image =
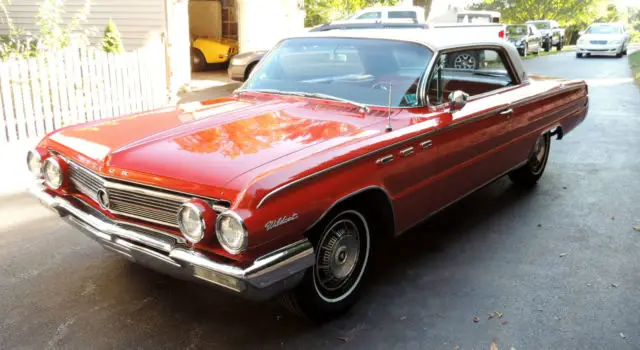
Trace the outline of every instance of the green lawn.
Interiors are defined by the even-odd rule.
[[[640,49],[629,56],[629,60],[631,69],[632,71],[632,75],[635,79],[635,81],[640,87]]]

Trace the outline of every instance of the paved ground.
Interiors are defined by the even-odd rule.
[[[640,233],[631,228],[640,224],[640,119],[640,90],[630,82],[626,59],[576,59],[571,53],[526,61],[530,72],[589,79],[591,85],[591,114],[582,126],[562,141],[553,143],[549,166],[538,188],[528,194],[512,188],[506,178],[475,194],[398,240],[389,252],[387,268],[378,270],[364,299],[349,315],[332,323],[315,327],[287,314],[276,305],[254,305],[201,287],[176,281],[134,265],[104,250],[57,220],[27,196],[14,196],[0,201],[0,349],[78,348],[213,349],[297,348],[302,349],[456,349],[487,349],[493,340],[503,349],[640,349],[640,252]],[[504,313],[503,319],[486,319],[491,311]]]

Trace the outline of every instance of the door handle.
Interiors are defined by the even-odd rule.
[[[498,115],[505,116],[508,118],[513,114],[513,109],[509,108],[509,109],[504,110],[498,113],[500,114]]]

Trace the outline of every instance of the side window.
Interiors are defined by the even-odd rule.
[[[417,20],[417,17],[416,12],[412,11],[391,11],[389,12],[388,13],[388,18],[391,19],[412,19]]]
[[[438,105],[449,102],[449,94],[455,91],[460,90],[472,96],[484,94],[512,85],[514,81],[505,60],[506,53],[501,54],[497,49],[475,49],[450,52],[439,56],[433,69],[427,91],[430,105]]]
[[[356,19],[380,19],[381,17],[381,12],[367,12],[357,17]]]

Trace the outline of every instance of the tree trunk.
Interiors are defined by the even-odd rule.
[[[413,0],[414,6],[419,6],[424,8],[425,14],[425,19],[428,19],[429,14],[431,9],[432,1],[434,0]]]

